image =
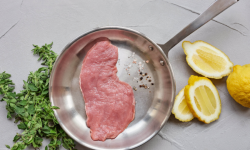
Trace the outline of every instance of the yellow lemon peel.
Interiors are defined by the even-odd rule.
[[[236,65],[233,67],[233,71],[228,77],[226,82],[227,84],[227,88],[229,93],[235,101],[242,105],[242,106],[250,108],[250,64],[246,64],[248,65],[239,66],[241,65]]]

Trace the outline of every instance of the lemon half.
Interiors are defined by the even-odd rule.
[[[184,48],[184,53],[187,55],[186,58],[188,65],[196,72],[206,77],[212,78],[219,79],[230,74],[231,70],[232,70],[233,64],[225,53],[213,46],[203,41],[197,41],[193,43],[192,43],[188,41],[184,41],[182,44],[183,50]]]
[[[213,121],[218,119],[221,112],[221,102],[218,91],[211,81],[208,78],[204,77],[200,77],[191,75],[191,76],[188,81],[188,85],[185,88],[184,94],[189,108],[193,115],[201,121],[205,123],[209,123]]]
[[[242,65],[244,66],[237,65],[233,67],[233,72],[228,76],[227,81],[227,88],[230,95],[232,96],[234,100],[243,106],[246,107],[250,108],[250,64],[246,64],[248,65]]]
[[[183,122],[187,122],[193,119],[194,117],[189,108],[187,105],[187,104],[184,94],[184,87],[178,94],[175,99],[174,105],[172,111],[172,112],[175,116],[175,118]]]

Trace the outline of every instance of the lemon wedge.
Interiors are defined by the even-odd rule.
[[[188,41],[183,41],[182,46],[186,55],[186,60],[189,66],[196,72],[206,77],[212,78],[219,79],[230,74],[231,70],[232,70],[233,64],[225,53],[213,46],[203,41],[197,41],[193,43],[192,43]]]
[[[184,94],[184,87],[178,94],[175,99],[174,105],[172,111],[172,112],[175,116],[175,118],[183,122],[187,122],[193,119],[194,117],[189,108],[187,105],[187,104]]]
[[[187,103],[188,106],[193,115],[199,120],[205,123],[209,123],[218,119],[221,112],[221,102],[219,94],[216,88],[213,84],[208,78],[204,77],[200,77],[191,75],[191,76],[188,81],[188,85],[186,86],[185,87],[184,93]]]

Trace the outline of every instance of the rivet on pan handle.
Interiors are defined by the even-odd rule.
[[[222,12],[235,3],[240,0],[218,0],[214,3],[204,12],[196,19],[182,30],[176,35],[174,37],[164,44],[157,44],[160,46],[167,56],[168,56],[168,54],[169,50],[185,38],[199,28],[209,21]]]

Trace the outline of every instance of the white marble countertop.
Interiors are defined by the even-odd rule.
[[[141,32],[158,43],[164,43],[172,37],[193,20],[214,2],[214,0],[127,0],[120,1],[112,0],[73,0],[69,1],[65,0],[0,0],[0,72],[6,71],[11,74],[13,80],[16,85],[16,91],[21,91],[23,79],[25,81],[30,71],[35,71],[40,65],[35,56],[31,53],[32,44],[41,45],[54,41],[53,49],[58,55],[66,44],[80,35],[94,28],[111,25],[128,27],[137,30]],[[174,150],[178,149],[183,150],[197,150],[216,149],[221,150],[226,149],[233,150],[237,149],[244,150],[250,149],[250,130],[249,126],[250,120],[250,110],[241,106],[231,98],[226,88],[226,78],[218,80],[212,80],[219,92],[222,103],[222,111],[219,119],[213,123],[207,124],[202,123],[195,119],[187,123],[183,123],[175,119],[172,115],[161,131],[155,137],[145,144],[135,149],[138,150],[159,150],[163,149]],[[250,0],[241,0],[185,39],[192,42],[199,40],[205,41],[217,47],[227,54],[232,62],[236,64],[242,65],[250,63],[249,59],[250,53],[250,16]],[[177,88],[177,93],[186,85],[190,75],[197,75],[187,64],[185,60],[185,55],[180,43],[169,52],[169,58],[173,68],[175,76]],[[13,145],[13,138],[17,132],[21,132],[13,121],[6,118],[5,102],[1,102],[0,105],[0,150],[7,149],[4,144]],[[42,149],[47,145],[48,141],[44,140]],[[88,149],[77,144],[78,149]]]

